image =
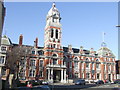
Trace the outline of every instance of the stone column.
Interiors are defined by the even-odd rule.
[[[51,70],[51,80],[53,83],[53,67]]]
[[[48,69],[48,82],[50,79],[50,69]]]
[[[66,83],[66,68],[64,71],[64,83]]]
[[[61,69],[61,82],[63,82],[63,69]]]

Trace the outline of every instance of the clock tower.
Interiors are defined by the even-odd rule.
[[[60,14],[57,8],[56,7],[55,2],[54,4],[53,2],[52,7],[49,11],[46,18],[45,34],[44,37],[44,50],[45,54],[44,52],[45,57],[44,62],[44,75],[45,79],[49,80],[47,81],[56,82],[66,82],[66,65],[64,61],[63,60],[63,49],[61,45],[61,25],[60,23],[61,19]]]
[[[61,26],[60,21],[61,19],[60,14],[57,8],[56,7],[55,3],[53,3],[52,7],[49,11],[46,18],[45,34],[44,40],[45,38],[44,46],[46,47],[59,48],[60,50],[61,42]]]

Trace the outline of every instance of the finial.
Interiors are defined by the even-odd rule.
[[[53,7],[57,6],[55,4],[55,2],[53,2],[52,7]]]

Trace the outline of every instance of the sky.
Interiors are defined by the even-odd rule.
[[[83,46],[85,50],[86,49],[94,48],[94,50],[96,50],[100,49],[102,41],[102,33],[105,32],[105,41],[107,45],[107,47],[111,49],[117,58],[118,50],[118,29],[115,27],[118,23],[118,9],[117,2],[56,2],[56,6],[58,9],[60,13],[62,20],[61,19],[62,29],[62,46],[67,46],[71,44],[73,48],[78,48],[79,50],[80,46]],[[13,43],[18,43],[20,34],[22,34],[24,39],[22,44],[29,45],[34,45],[34,41],[37,36],[39,40],[39,46],[43,47],[44,43],[44,30],[46,22],[46,16],[48,12],[52,6],[52,2],[5,2],[6,12],[5,21],[3,31],[3,35],[5,34],[10,38]]]

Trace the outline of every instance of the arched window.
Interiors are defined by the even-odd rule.
[[[39,51],[38,52],[39,55],[43,55],[44,53],[45,52],[41,50]]]
[[[87,59],[86,57],[86,61],[89,61],[88,57]]]
[[[78,57],[75,57],[74,60],[78,60]]]
[[[36,51],[32,50],[32,54],[35,54],[35,52]]]
[[[56,39],[58,39],[58,29],[56,29]]]
[[[51,29],[51,38],[53,38],[53,33],[54,33],[53,29]]]
[[[96,59],[96,62],[99,62],[99,59]]]
[[[53,57],[57,57],[57,55],[55,54],[53,54]]]

